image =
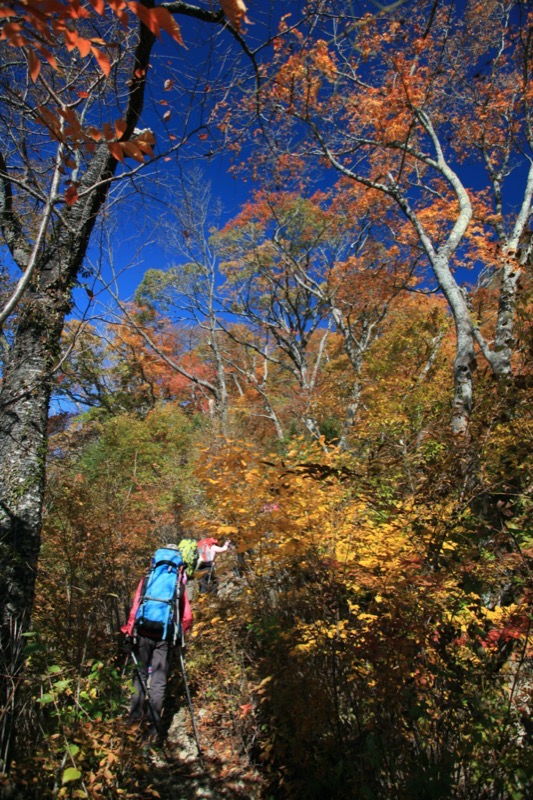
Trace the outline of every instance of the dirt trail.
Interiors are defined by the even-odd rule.
[[[174,716],[163,747],[147,756],[147,770],[146,774],[148,785],[157,792],[162,800],[261,800],[265,797],[264,784],[258,772],[251,766],[247,757],[238,753],[230,738],[222,736],[214,741],[207,739],[210,729],[202,726],[202,709],[197,713],[203,765],[200,762],[187,708],[182,708]]]

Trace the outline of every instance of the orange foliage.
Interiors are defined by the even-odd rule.
[[[31,77],[35,83],[39,75],[40,65],[36,53],[42,56],[53,68],[57,70],[57,62],[51,50],[57,46],[57,37],[62,36],[69,51],[77,48],[82,59],[92,53],[103,74],[108,76],[111,69],[111,63],[108,56],[94,44],[106,45],[101,38],[88,39],[80,35],[73,26],[77,20],[88,19],[92,13],[87,7],[80,5],[79,0],[66,0],[60,3],[53,0],[3,0],[0,10],[0,18],[4,19],[0,33],[0,39],[6,40],[11,46],[25,48]],[[124,2],[124,0],[89,0],[94,13],[99,16],[103,16],[109,8],[125,27],[128,23],[128,10],[135,15],[159,38],[161,28],[179,43],[183,44],[179,28],[169,11],[161,7],[148,9],[141,2]]]

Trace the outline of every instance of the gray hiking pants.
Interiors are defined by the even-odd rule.
[[[143,710],[145,695],[143,684],[147,685],[150,666],[151,670],[149,692],[149,704],[147,709],[148,717],[152,721],[151,733],[155,734],[160,732],[160,722],[167,681],[169,665],[170,645],[169,640],[157,641],[140,635],[133,651],[138,661],[138,668],[135,672],[134,683],[134,692],[132,698],[129,717],[131,721],[140,721],[143,715]]]

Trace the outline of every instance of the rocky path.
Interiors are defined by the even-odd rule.
[[[222,735],[212,742],[205,736],[210,729],[202,725],[202,709],[197,713],[202,750],[202,760],[200,761],[187,707],[182,708],[174,716],[163,747],[146,755],[146,776],[147,782],[146,797],[159,797],[163,800],[260,800],[265,797],[263,782],[259,774],[250,764],[246,756],[238,753],[230,738]]]

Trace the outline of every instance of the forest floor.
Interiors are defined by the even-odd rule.
[[[230,730],[218,730],[209,722],[209,712],[206,708],[195,709],[195,716],[202,753],[200,760],[188,708],[184,706],[174,714],[163,745],[153,750],[146,749],[145,760],[145,792],[143,799],[151,796],[165,800],[260,800],[265,797],[265,783],[257,769],[253,766]]]

